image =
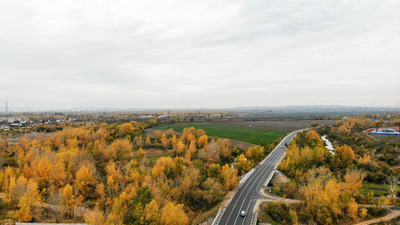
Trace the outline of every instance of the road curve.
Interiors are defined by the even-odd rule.
[[[253,209],[257,200],[260,196],[260,191],[262,187],[266,182],[272,178],[273,172],[276,167],[286,152],[287,148],[285,145],[290,143],[291,140],[300,132],[305,131],[304,130],[298,130],[291,133],[284,138],[274,150],[270,153],[268,157],[263,163],[259,165],[251,175],[240,188],[233,198],[229,205],[226,209],[221,219],[218,224],[223,225],[232,225],[237,224],[241,225],[246,224],[250,224],[253,216]],[[240,216],[240,212],[243,210],[247,211],[245,217]]]

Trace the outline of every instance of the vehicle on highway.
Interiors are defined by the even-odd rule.
[[[243,209],[240,214],[243,218],[246,214],[246,213]]]

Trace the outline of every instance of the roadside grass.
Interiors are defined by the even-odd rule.
[[[4,203],[1,199],[0,202],[0,224],[7,224],[14,221],[16,210],[10,206],[11,205]]]
[[[192,224],[194,225],[199,224],[211,218],[215,218],[221,206],[217,205],[216,206],[208,211],[204,212],[200,212],[193,220]]]
[[[279,225],[281,224],[272,219],[270,215],[266,212],[265,211],[261,211],[259,214],[258,218],[258,222],[261,223],[265,223],[269,224],[268,223],[272,225]]]
[[[384,196],[389,195],[388,187],[389,186],[385,185],[370,183],[363,183],[363,184],[359,191],[360,191],[361,194],[366,194],[370,192],[374,192],[374,196]]]
[[[289,132],[287,131],[256,128],[244,127],[239,127],[218,125],[208,124],[172,124],[169,128],[168,124],[161,124],[152,128],[157,129],[161,129],[166,130],[171,128],[175,131],[182,132],[184,128],[189,127],[194,127],[197,129],[202,129],[206,131],[207,135],[212,136],[223,138],[228,138],[232,140],[236,140],[240,141],[247,142],[259,145],[263,141],[268,144],[273,143],[274,140],[279,138],[283,136]]]

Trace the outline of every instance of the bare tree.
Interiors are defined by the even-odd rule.
[[[391,192],[392,204],[393,204],[395,196],[396,192],[397,194],[398,187],[399,177],[397,176],[391,175],[386,178],[386,182],[389,188],[390,194]]]
[[[371,158],[371,160],[374,160],[376,155],[376,149],[372,149],[370,152]]]

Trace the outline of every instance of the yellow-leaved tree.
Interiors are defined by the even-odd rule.
[[[21,209],[17,212],[17,216],[20,222],[28,222],[32,221],[34,213],[33,212],[36,202],[40,201],[40,197],[38,189],[38,184],[33,180],[29,180],[27,186],[26,193],[21,197],[19,202],[18,205]]]
[[[309,171],[307,175],[306,181],[304,185],[300,186],[300,191],[304,209],[307,214],[313,216],[313,220],[319,224],[333,224],[333,220],[334,222],[342,212],[339,198],[341,190],[342,184],[332,177],[328,170],[323,168],[315,169]]]
[[[185,212],[184,211],[183,206],[182,204],[174,205],[173,203],[169,202],[162,208],[161,213],[160,224],[164,225],[168,225],[172,224],[177,225],[183,225],[188,224],[188,218]]]
[[[109,224],[106,221],[105,215],[100,211],[95,210],[90,212],[89,212],[85,214],[85,222],[92,225],[104,225]]]
[[[144,224],[159,224],[160,220],[160,211],[158,203],[153,199],[150,203],[146,205],[143,216],[141,218],[141,222]]]
[[[163,133],[162,136],[161,141],[162,145],[164,148],[168,148],[168,138],[167,138],[165,133]]]
[[[242,154],[238,156],[237,156],[235,160],[236,166],[236,167],[238,170],[239,174],[244,174],[251,170],[252,166],[253,166],[251,161],[250,161]]]
[[[61,204],[63,208],[64,213],[72,217],[74,216],[75,198],[73,192],[73,187],[69,184],[68,184],[62,189],[61,190]]]
[[[135,130],[134,126],[130,123],[125,123],[123,124],[122,124],[120,128],[118,133],[120,137],[124,137],[128,135],[134,131]]]
[[[146,142],[145,142],[147,146],[151,145],[151,141],[149,135],[147,135],[146,140]]]
[[[230,168],[228,164],[225,164],[222,168],[221,172],[221,176],[225,189],[226,192],[233,189],[236,185],[238,181],[237,180],[238,170],[233,168]]]
[[[176,155],[181,156],[185,155],[184,154],[185,148],[185,146],[181,140],[179,139],[177,142],[174,150],[175,150]]]
[[[208,137],[207,135],[203,135],[198,139],[197,144],[197,145],[200,149],[201,148],[205,147],[208,143]]]
[[[343,170],[349,168],[353,165],[353,161],[355,157],[354,153],[351,147],[344,145],[345,146],[341,146],[335,149],[335,154],[332,161],[333,166],[335,170]]]
[[[78,190],[82,197],[85,199],[92,197],[95,193],[96,185],[97,183],[92,171],[86,166],[82,166],[78,171],[76,175],[76,179],[75,181],[77,185]]]

